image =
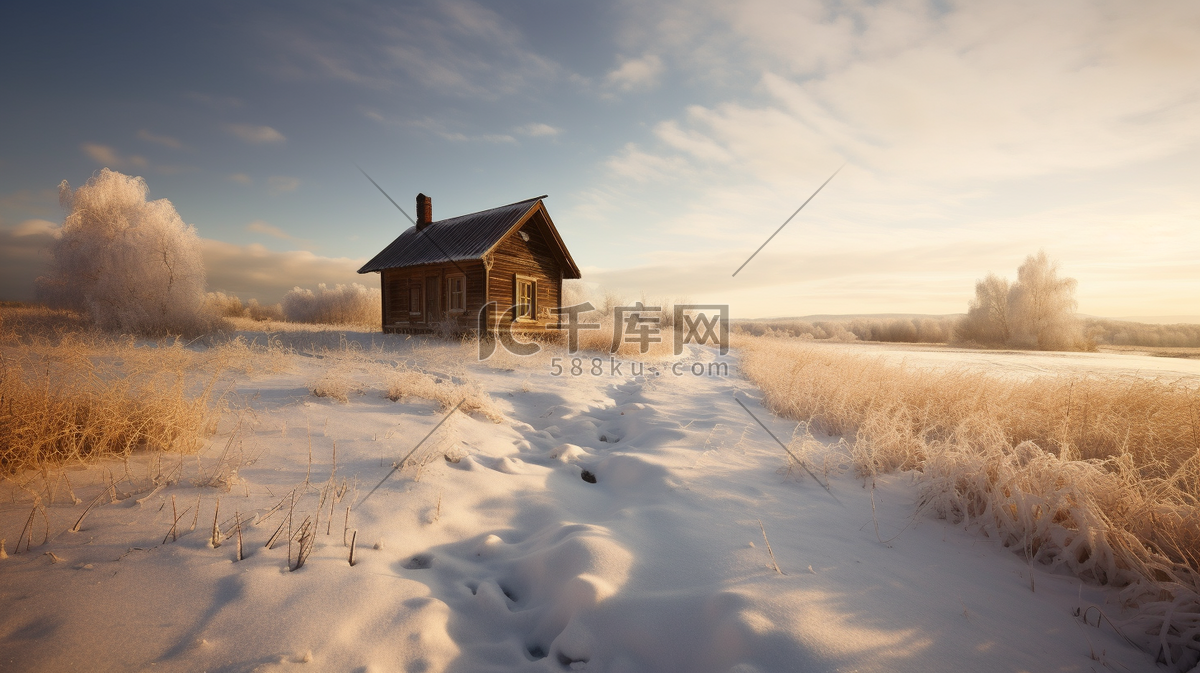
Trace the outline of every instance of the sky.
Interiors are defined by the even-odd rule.
[[[727,304],[739,318],[825,314],[964,312],[977,279],[993,272],[1013,278],[1025,256],[1044,249],[1078,284],[1079,311],[1099,316],[1200,316],[1200,2],[985,2],[705,0],[596,3],[520,0],[491,4],[457,0],[413,3],[220,2],[61,6],[35,2],[8,8],[0,36],[0,299],[29,300],[63,216],[57,198],[60,181],[77,188],[103,167],[146,178],[152,198],[168,198],[201,238],[210,288],[273,303],[295,285],[379,281],[354,271],[410,224],[359,172],[360,166],[409,212],[418,191],[432,196],[435,220],[547,194],[548,210],[587,282],[622,293]],[[841,172],[734,278],[733,272],[837,169]]]

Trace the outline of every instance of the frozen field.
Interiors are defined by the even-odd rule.
[[[1155,349],[1127,352],[1054,352],[975,350],[936,345],[916,344],[850,343],[810,342],[817,346],[851,353],[878,355],[892,362],[902,362],[915,367],[940,368],[955,368],[964,367],[987,373],[1023,376],[1089,373],[1111,375],[1131,375],[1173,381],[1182,379],[1200,381],[1200,349],[1175,349],[1195,351],[1188,357],[1167,357],[1149,354]]]
[[[728,373],[709,367],[713,353],[694,348],[683,362],[701,362],[704,376],[676,375],[667,363],[614,372],[609,362],[556,376],[549,354],[503,364],[478,364],[471,348],[387,338],[387,350],[324,358],[293,354],[284,373],[230,378],[230,396],[247,411],[228,414],[202,456],[146,456],[67,471],[70,486],[52,472],[3,481],[0,530],[10,552],[0,568],[0,671],[739,671],[1156,671],[1150,656],[1129,646],[1097,614],[1120,615],[1114,592],[1041,570],[985,537],[916,512],[910,475],[882,477],[874,489],[849,475],[830,476],[829,493],[806,474],[787,474],[784,452],[734,400],[739,399],[786,443],[795,426],[762,409],[731,352]],[[965,363],[988,370],[1049,373],[1073,369],[1200,376],[1200,361],[1103,354],[1005,354],[856,345],[921,367]],[[413,460],[372,490],[447,414],[431,401],[386,399],[384,377],[394,362],[405,362],[449,384],[476,381],[504,413],[502,423],[456,411],[417,451]],[[348,403],[312,396],[310,384],[332,373],[349,386]],[[47,520],[34,516],[33,551],[12,554],[36,496],[47,504]],[[288,542],[288,511],[298,537],[308,516],[312,555],[292,573],[300,542]],[[168,475],[176,482],[155,491],[152,476]],[[350,531],[356,531],[355,566],[348,563]],[[236,522],[241,521],[243,560],[237,561]],[[68,530],[97,496],[78,533]],[[224,540],[211,546],[214,517]]]

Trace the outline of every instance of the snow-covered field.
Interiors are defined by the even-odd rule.
[[[1172,381],[1183,380],[1200,382],[1200,349],[1171,349],[1189,352],[1190,357],[1167,357],[1150,354],[1157,349],[1125,352],[1055,352],[978,350],[931,344],[853,343],[845,344],[833,342],[811,341],[816,346],[855,354],[879,356],[891,362],[932,369],[966,368],[979,372],[1027,377],[1043,375],[1074,374],[1128,375]]]
[[[739,375],[735,352],[708,376],[713,352],[693,347],[682,361],[703,363],[704,376],[666,363],[614,372],[606,359],[598,376],[588,361],[555,377],[549,353],[512,366],[481,363],[464,347],[388,337],[388,349],[339,360],[295,354],[286,373],[232,378],[229,393],[246,411],[228,414],[202,456],[146,456],[67,471],[76,498],[53,472],[3,481],[0,528],[10,554],[0,565],[0,671],[741,671],[1148,671],[1156,668],[1148,655],[1127,645],[1099,615],[1120,616],[1114,592],[1041,570],[985,537],[937,519],[916,515],[911,475],[892,475],[868,485],[848,474],[829,476],[830,493],[806,474],[787,474],[784,451],[734,400],[739,399],[786,443],[795,427],[758,405],[759,393]],[[401,470],[388,474],[447,415],[432,402],[387,400],[382,375],[391,361],[405,361],[448,382],[478,381],[505,414],[503,423],[454,411]],[[1169,374],[1200,375],[1198,361],[1102,354],[1053,359],[1023,353],[1010,359],[1015,368],[1146,370],[1152,362]],[[935,367],[961,360],[996,370],[1007,367],[1003,354],[889,350],[884,354]],[[353,384],[348,404],[312,396],[309,385],[333,368]],[[287,541],[289,509],[294,534],[309,516],[313,548],[303,567],[291,573],[300,544]],[[12,553],[37,494],[49,507],[34,518],[33,551]],[[152,475],[176,475],[178,482],[155,492],[149,484]],[[236,522],[241,521],[243,560],[237,561]],[[225,539],[211,546],[214,515]],[[348,563],[350,534],[355,535],[355,566]],[[69,530],[96,496],[77,533]],[[121,477],[113,499],[104,489]]]

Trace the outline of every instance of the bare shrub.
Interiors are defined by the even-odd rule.
[[[282,311],[288,321],[304,323],[350,324],[368,327],[378,327],[382,324],[381,309],[381,291],[377,288],[369,288],[357,283],[348,285],[338,284],[332,289],[321,283],[316,291],[296,287],[286,294],[282,302]]]
[[[923,503],[951,520],[973,524],[1034,560],[1068,569],[1086,580],[1124,587],[1123,599],[1138,611],[1125,625],[1127,634],[1164,661],[1186,670],[1200,659],[1200,389],[1192,385],[1129,377],[1101,376],[1047,377],[1023,380],[962,371],[925,371],[785,340],[742,338],[738,344],[743,354],[743,372],[765,392],[765,404],[777,414],[808,423],[829,434],[853,437],[848,450],[854,467],[863,477],[896,470],[918,470]]]
[[[147,201],[148,187],[143,179],[104,169],[73,192],[65,181],[60,186],[60,202],[68,211],[58,239],[51,248],[52,261],[50,274],[37,280],[40,299],[55,306],[76,310],[89,316],[102,329],[153,336],[202,333],[213,326],[213,316],[206,310],[205,277],[198,238],[193,227],[186,225],[168,200]]]

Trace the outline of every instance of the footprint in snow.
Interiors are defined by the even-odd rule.
[[[433,558],[429,555],[415,555],[403,564],[403,567],[407,569],[429,569],[432,565]]]

